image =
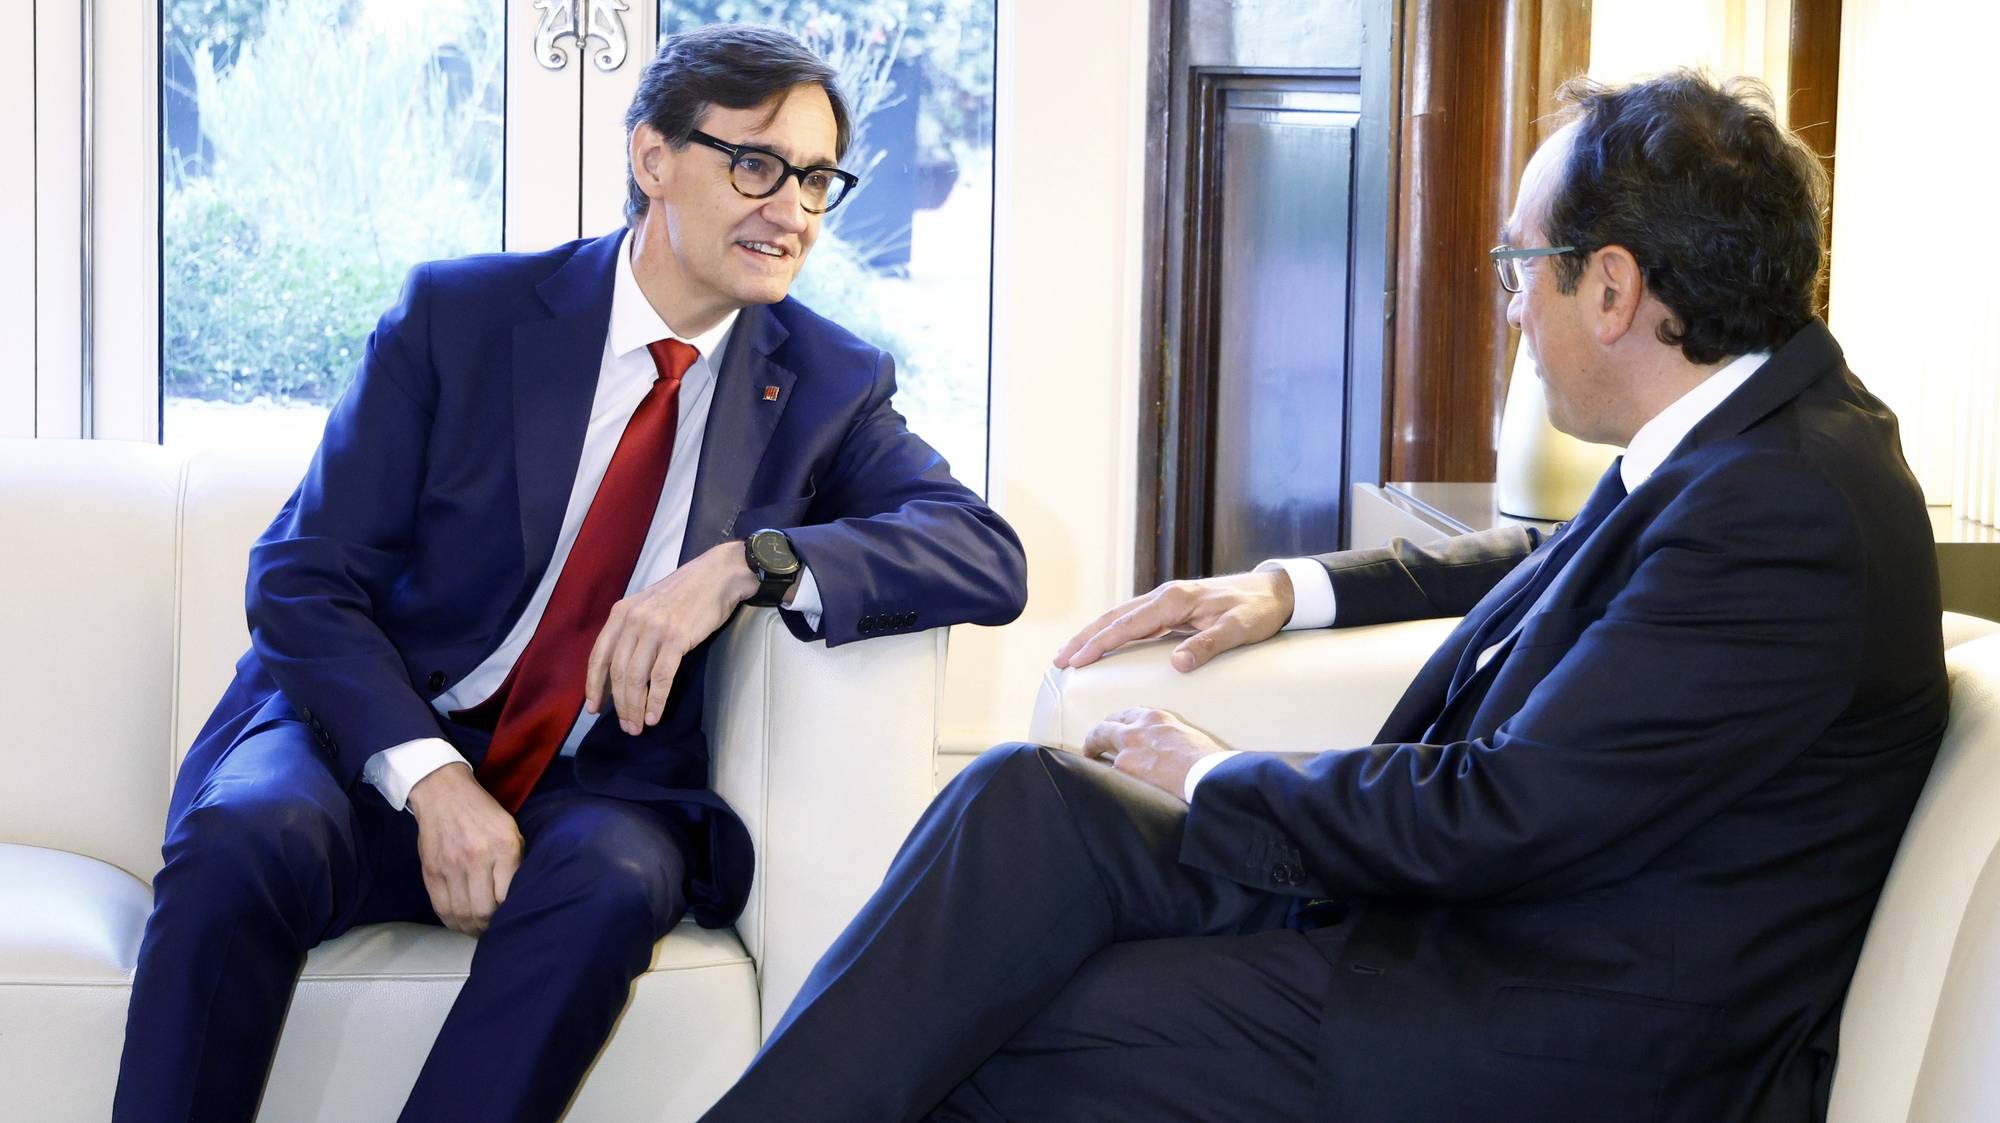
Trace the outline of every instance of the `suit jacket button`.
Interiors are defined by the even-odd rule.
[[[865,615],[860,619],[858,626],[858,630],[864,634],[874,631],[876,624],[876,617],[873,614]]]
[[[446,682],[446,674],[440,670],[432,670],[426,678],[426,687],[432,691],[441,691]]]

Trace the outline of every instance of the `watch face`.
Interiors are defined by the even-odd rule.
[[[752,535],[748,541],[750,553],[758,568],[768,574],[785,575],[795,571],[799,564],[790,546],[789,540],[780,532],[773,530],[761,530]]]

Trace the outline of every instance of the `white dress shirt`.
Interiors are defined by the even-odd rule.
[[[550,563],[523,612],[498,648],[430,704],[440,714],[476,706],[491,696],[507,678],[538,625],[600,483],[632,413],[659,376],[646,345],[668,337],[690,344],[699,355],[683,377],[678,398],[678,421],[670,463],[655,512],[626,591],[628,596],[665,578],[677,568],[684,540],[719,361],[738,315],[734,311],[701,336],[686,337],[669,329],[639,288],[630,259],[632,240],[628,233],[618,257],[608,329],[579,463]],[[412,740],[377,752],[364,764],[363,778],[376,787],[391,806],[403,810],[411,788],[435,769],[466,759],[444,738]],[[802,570],[790,604],[816,629],[823,606],[810,570]],[[560,751],[571,756],[599,717],[580,711]]]
[[[1619,471],[1628,495],[1644,484],[1694,427],[1763,365],[1770,352],[1752,352],[1736,358],[1649,419],[1635,434],[1625,452]],[[1295,599],[1294,611],[1283,630],[1330,627],[1335,621],[1336,607],[1331,578],[1324,566],[1312,558],[1270,559],[1256,566],[1258,572],[1283,569],[1290,577]],[[1225,749],[1200,758],[1189,771],[1184,786],[1184,798],[1191,802],[1198,784],[1209,772],[1239,751]],[[1481,653],[1475,665],[1482,666],[1509,637],[1504,637]]]

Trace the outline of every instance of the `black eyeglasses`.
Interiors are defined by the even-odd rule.
[[[1517,294],[1523,291],[1524,280],[1520,270],[1520,259],[1554,256],[1574,252],[1575,246],[1558,246],[1534,248],[1517,248],[1502,244],[1489,250],[1489,256],[1493,261],[1503,289],[1510,294]]]
[[[800,185],[801,207],[809,213],[822,214],[834,209],[858,184],[859,177],[838,168],[820,165],[802,168],[791,164],[776,152],[761,147],[731,144],[696,129],[690,136],[691,140],[730,155],[729,175],[732,186],[739,194],[752,199],[769,198],[779,190],[787,177],[796,177]]]

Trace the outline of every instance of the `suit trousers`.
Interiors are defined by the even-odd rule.
[[[113,1115],[118,1122],[251,1120],[255,1116],[291,996],[308,949],[359,924],[387,921],[439,924],[424,886],[414,816],[393,809],[367,784],[344,792],[321,760],[305,726],[288,720],[251,733],[214,766],[168,831],[134,980]],[[559,758],[516,816],[525,843],[521,866],[474,952],[469,974],[407,1099],[404,1120],[553,1120],[560,1115],[608,1035],[655,943],[685,912],[683,846],[676,826],[656,808],[584,792],[575,786],[569,761]]]
[[[925,1119],[955,1123],[1103,1120],[1261,1121],[1308,1118],[1315,1095],[1321,1001],[1332,975],[1321,936],[1286,926],[1294,901],[1180,864],[1177,856],[1187,811],[1183,803],[1100,763],[1030,745],[1008,745],[984,754],[940,794],[906,841],[879,890],[830,949],[741,1081],[704,1118],[711,1123],[792,1120],[865,1123]]]

